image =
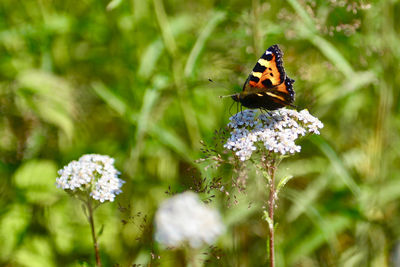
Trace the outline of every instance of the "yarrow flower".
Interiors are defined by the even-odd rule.
[[[155,220],[156,230],[155,237],[157,241],[166,246],[173,247],[178,247],[184,244],[188,244],[193,248],[198,248],[204,244],[212,245],[216,239],[224,230],[224,226],[221,221],[219,214],[214,210],[208,207],[200,201],[198,197],[195,193],[189,191],[177,195],[169,199],[162,203],[155,216]]]
[[[92,198],[101,202],[108,201],[106,200],[113,202],[116,195],[122,192],[120,189],[125,181],[118,178],[119,173],[114,166],[114,159],[106,155],[90,154],[85,154],[77,161],[72,161],[62,169],[58,171],[59,176],[56,180],[56,186],[63,189],[68,192],[72,193],[83,192],[87,192]]]
[[[228,126],[231,130],[231,134],[224,146],[226,148],[234,151],[241,161],[249,160],[253,152],[257,150],[259,144],[261,144],[269,151],[283,155],[288,154],[293,154],[300,151],[301,147],[294,142],[300,137],[304,136],[308,133],[320,134],[319,129],[323,128],[323,123],[317,118],[313,116],[305,109],[299,112],[291,109],[282,108],[277,110],[271,111],[257,115],[256,110],[245,110],[236,114],[230,118],[230,122]]]

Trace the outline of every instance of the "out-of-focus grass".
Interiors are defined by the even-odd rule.
[[[400,238],[399,223],[400,174],[399,163],[399,77],[400,41],[397,15],[400,8],[398,1],[250,1],[115,1],[4,1],[0,3],[0,157],[0,237],[1,241],[0,265],[17,266],[80,266],[82,262],[93,262],[89,230],[78,204],[53,187],[57,169],[84,153],[100,153],[112,156],[127,183],[117,201],[127,211],[119,212],[117,203],[103,205],[97,212],[97,226],[104,224],[100,245],[105,266],[150,263],[150,251],[161,254],[161,266],[176,266],[180,256],[173,251],[160,251],[152,241],[151,224],[144,230],[139,228],[142,217],[125,225],[120,221],[138,212],[146,214],[149,223],[159,202],[166,197],[165,190],[182,191],[192,186],[194,180],[221,174],[214,171],[205,171],[193,161],[200,157],[200,138],[211,144],[213,131],[225,125],[228,119],[230,100],[217,98],[239,89],[263,49],[277,42],[282,46],[287,74],[295,79],[296,105],[300,108],[307,108],[325,123],[321,137],[303,141],[301,153],[283,163],[278,177],[295,176],[283,191],[284,198],[279,201],[277,220],[277,266],[389,266],[391,251]],[[260,219],[264,190],[252,171],[248,181],[247,195],[236,194],[240,204],[229,207],[220,195],[213,203],[221,209],[229,229],[217,245],[222,252],[220,261],[211,256],[209,265],[236,266],[256,266],[266,260],[267,225]],[[208,78],[224,82],[229,90],[207,84]],[[224,169],[224,182],[231,183],[231,174]]]

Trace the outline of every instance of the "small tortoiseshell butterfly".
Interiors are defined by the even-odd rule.
[[[240,102],[242,106],[252,109],[261,108],[259,109],[275,110],[288,105],[291,106],[294,101],[295,94],[292,85],[295,81],[287,76],[284,70],[282,56],[283,54],[278,45],[273,45],[266,50],[260,58],[244,84],[242,92],[231,96],[234,101]]]

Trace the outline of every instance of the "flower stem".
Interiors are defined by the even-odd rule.
[[[269,222],[268,224],[269,228],[269,251],[270,267],[274,267],[275,265],[274,248],[274,219],[275,197],[275,174],[276,168],[274,160],[273,160],[269,163],[267,163],[267,167],[269,176],[269,197],[268,206],[269,212],[268,210]]]
[[[188,247],[186,247],[185,251],[186,263],[186,267],[199,267],[201,266],[198,262],[196,258],[197,254],[197,251],[195,249]]]
[[[96,264],[99,267],[103,266],[102,265],[100,257],[99,248],[97,241],[95,230],[95,228],[93,216],[93,212],[94,210],[92,206],[92,202],[91,199],[88,199],[87,203],[88,211],[88,220],[91,227],[91,231],[93,242],[95,252]]]

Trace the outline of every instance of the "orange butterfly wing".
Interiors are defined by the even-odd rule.
[[[283,55],[281,51],[277,45],[273,45],[265,51],[256,64],[249,76],[249,84],[251,87],[262,88],[270,88],[274,87],[283,83],[286,75],[283,66],[282,55]]]
[[[241,102],[243,106],[251,108],[262,108],[270,110],[274,110],[292,104],[294,100],[293,80],[286,76],[285,69],[284,71],[282,56],[283,54],[278,45],[273,45],[266,50],[257,62],[245,83],[243,87],[243,92],[235,99],[233,100]]]

